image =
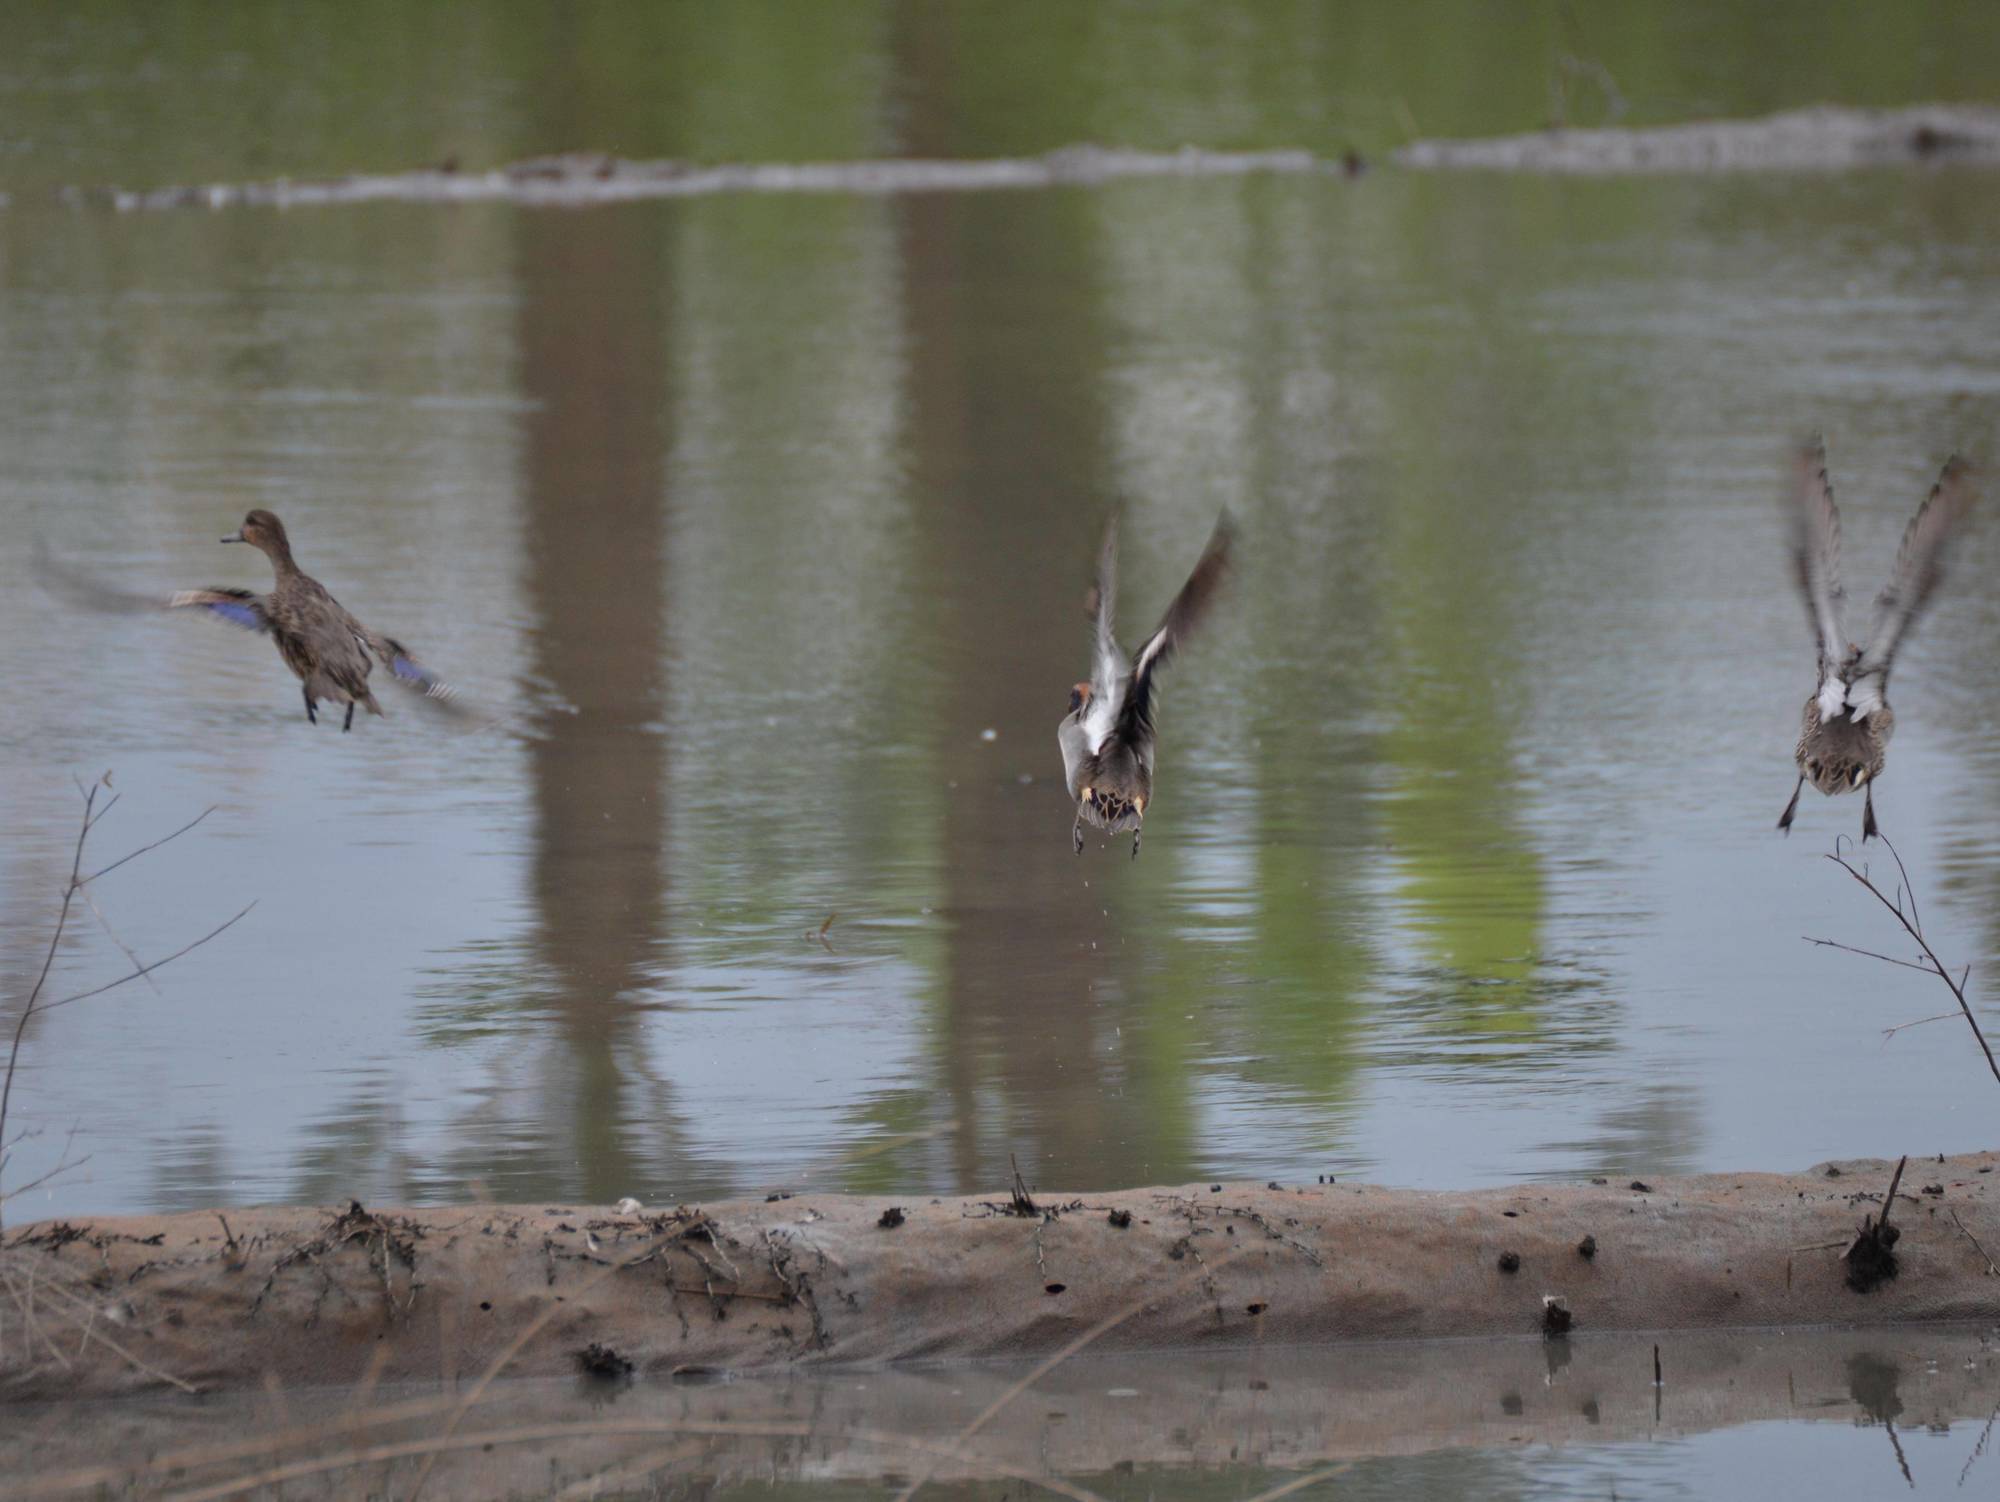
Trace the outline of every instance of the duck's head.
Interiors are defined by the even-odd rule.
[[[247,543],[258,548],[272,558],[290,557],[288,538],[282,523],[272,512],[260,508],[250,511],[246,516],[237,534],[219,539],[223,543]]]

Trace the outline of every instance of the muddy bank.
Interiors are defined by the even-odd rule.
[[[1221,1472],[1307,1471],[1345,1460],[1463,1448],[1601,1444],[1682,1436],[1753,1422],[1810,1420],[1881,1426],[1885,1466],[1897,1430],[1918,1431],[1989,1416],[2000,1393],[2000,1350],[1990,1333],[1951,1326],[1911,1330],[1675,1334],[1662,1338],[1663,1382],[1653,1384],[1653,1337],[1268,1349],[1076,1358],[1013,1395],[1025,1371],[1014,1363],[788,1375],[766,1380],[653,1383],[587,1378],[494,1384],[447,1436],[462,1389],[383,1387],[361,1399],[349,1391],[246,1392],[201,1399],[158,1397],[83,1405],[17,1405],[0,1431],[0,1476],[35,1476],[29,1495],[225,1487],[275,1467],[344,1496],[359,1469],[375,1495],[407,1496],[427,1460],[426,1497],[544,1496],[611,1482],[884,1483],[926,1468],[939,1483],[981,1477],[1064,1478],[1087,1487],[1142,1467]],[[992,1413],[976,1436],[965,1432],[976,1415]]]
[[[1522,172],[1600,174],[1834,170],[1936,162],[2000,164],[2000,109],[1966,105],[1929,105],[1896,110],[1872,111],[1829,106],[1791,111],[1757,119],[1706,121],[1651,128],[1616,127],[1552,130],[1498,138],[1416,141],[1392,152],[1393,164],[1410,169],[1473,169]]]
[[[170,1385],[192,1390],[413,1380],[504,1370],[509,1376],[668,1375],[927,1358],[1048,1356],[1084,1336],[1100,1351],[1582,1332],[2000,1319],[1998,1154],[1911,1162],[1892,1212],[1894,1274],[1864,1280],[1846,1250],[1864,1217],[1879,1214],[1892,1165],[1860,1162],[1791,1175],[1732,1175],[1449,1193],[1344,1185],[1182,1187],[1100,1195],[886,1200],[823,1195],[624,1213],[591,1206],[465,1207],[408,1211],[299,1208],[45,1223],[9,1232],[0,1256],[7,1327],[0,1391],[15,1397],[111,1395]]]

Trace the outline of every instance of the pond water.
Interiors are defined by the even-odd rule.
[[[1209,1497],[1261,1502],[1281,1496],[1649,1499],[1991,1495],[2000,1361],[1992,1331],[1927,1330],[1662,1336],[1660,1385],[1654,1386],[1652,1337],[1193,1353],[1075,1358],[1024,1386],[1025,1367],[973,1364],[654,1384],[598,1379],[493,1384],[466,1408],[467,1388],[398,1387],[358,1393],[303,1390],[13,1409],[0,1465],[35,1458],[39,1494],[231,1496],[258,1489],[258,1495],[605,1498],[902,1496],[940,1499]]]
[[[1887,914],[1821,856],[1859,829],[1858,801],[1810,799],[1789,842],[1774,834],[1813,653],[1787,578],[1776,503],[1786,440],[1828,431],[1855,596],[1872,594],[1909,510],[1954,446],[1993,455],[2000,402],[2000,176],[1961,170],[1646,182],[1410,175],[1161,181],[990,195],[732,197],[576,211],[401,206],[120,216],[56,204],[57,183],[200,181],[590,148],[766,158],[1033,151],[1077,141],[1380,148],[1404,129],[1520,129],[1547,119],[1556,60],[1589,42],[1640,117],[1974,94],[2000,46],[1970,4],[1907,7],[1895,45],[1848,21],[1785,70],[1745,64],[1801,8],[1632,6],[1580,43],[1560,6],[1498,30],[1488,7],[1435,4],[1338,28],[1317,9],[1191,7],[1149,25],[1120,7],[1028,43],[981,5],[805,7],[814,27],[773,37],[768,6],[710,27],[670,8],[552,32],[529,8],[472,7],[461,21],[162,23],[143,5],[5,14],[0,239],[0,970],[10,1017],[34,980],[77,829],[77,778],[110,771],[122,802],[91,839],[105,861],[215,808],[199,827],[94,885],[54,966],[60,996],[187,943],[254,899],[242,923],[145,982],[34,1020],[12,1102],[12,1185],[70,1166],[7,1208],[19,1217],[300,1200],[686,1200],[799,1187],[969,1193],[1005,1182],[1010,1159],[1046,1188],[1347,1173],[1421,1185],[1746,1167],[1992,1145],[2000,1096],[1959,1022],[1882,1032],[1944,1009],[1936,981],[1801,942],[1809,934],[1905,954]],[[1981,515],[1895,683],[1900,730],[1878,801],[1940,953],[1982,982],[2000,956],[1999,525]],[[1235,586],[1166,684],[1159,789],[1140,859],[1098,839],[1074,857],[1053,729],[1087,660],[1081,600],[1102,519],[1124,506],[1126,633],[1146,631],[1226,505],[1243,527]],[[122,590],[263,584],[262,559],[214,542],[256,504],[285,517],[306,568],[462,687],[470,724],[393,695],[387,719],[310,727],[270,645],[200,620],[89,614],[37,587],[39,547]]]

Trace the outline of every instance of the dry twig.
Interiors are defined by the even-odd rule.
[[[29,1023],[39,1014],[102,994],[137,979],[149,978],[151,973],[209,942],[235,924],[255,906],[254,902],[201,938],[151,964],[141,963],[130,950],[125,950],[134,966],[127,974],[109,982],[50,1002],[42,999],[75,902],[79,894],[95,912],[97,906],[85,887],[108,873],[188,832],[214,811],[212,807],[179,828],[86,875],[82,873],[83,858],[89,835],[120,799],[115,793],[99,807],[99,796],[111,786],[108,772],[87,788],[78,782],[83,807],[69,871],[51,937],[36,979],[16,1019],[0,1094],[0,1173],[4,1173],[7,1155],[6,1125],[20,1052]],[[0,1192],[0,1208],[9,1196]]]
[[[1825,939],[1807,937],[1807,942],[1843,950],[1938,976],[1951,992],[1985,1058],[1996,1082],[2000,1082],[2000,1067],[1964,991],[1971,967],[1965,966],[1956,980],[1942,963],[1923,932],[1915,892],[1898,851],[1886,836],[1879,836],[1896,862],[1901,881],[1893,899],[1874,882],[1865,867],[1856,867],[1839,846],[1828,857],[1879,901],[1920,947],[1924,963],[1909,961]],[[1908,897],[1907,913],[1902,898]],[[1901,1029],[1892,1027],[1890,1034]]]

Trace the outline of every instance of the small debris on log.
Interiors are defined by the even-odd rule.
[[[1848,1267],[1845,1283],[1856,1293],[1868,1293],[1897,1276],[1900,1265],[1893,1249],[1900,1238],[1900,1229],[1891,1222],[1892,1204],[1908,1159],[1900,1159],[1885,1196],[1879,1216],[1864,1218],[1856,1238],[1843,1255]]]
[[[1013,1177],[1010,1195],[1009,1213],[1023,1217],[1040,1216],[1041,1210],[1031,1196],[1014,1158],[1010,1153],[1010,1165]]]
[[[903,1225],[906,1219],[905,1212],[901,1206],[891,1206],[883,1211],[877,1222],[878,1227],[885,1229],[894,1229]]]
[[[629,1376],[633,1370],[633,1364],[609,1346],[593,1342],[577,1353],[577,1363],[581,1371],[592,1377],[613,1380]]]
[[[1558,1295],[1543,1295],[1543,1327],[1544,1338],[1553,1339],[1568,1336],[1575,1320],[1565,1298]]]
[[[1577,1244],[1577,1251],[1580,1256],[1587,1260],[1593,1259],[1597,1250],[1597,1245],[1594,1234],[1588,1234]]]
[[[1500,1271],[1509,1274],[1517,1272],[1521,1264],[1521,1259],[1516,1252],[1509,1250],[1501,1253],[1497,1264]]]

